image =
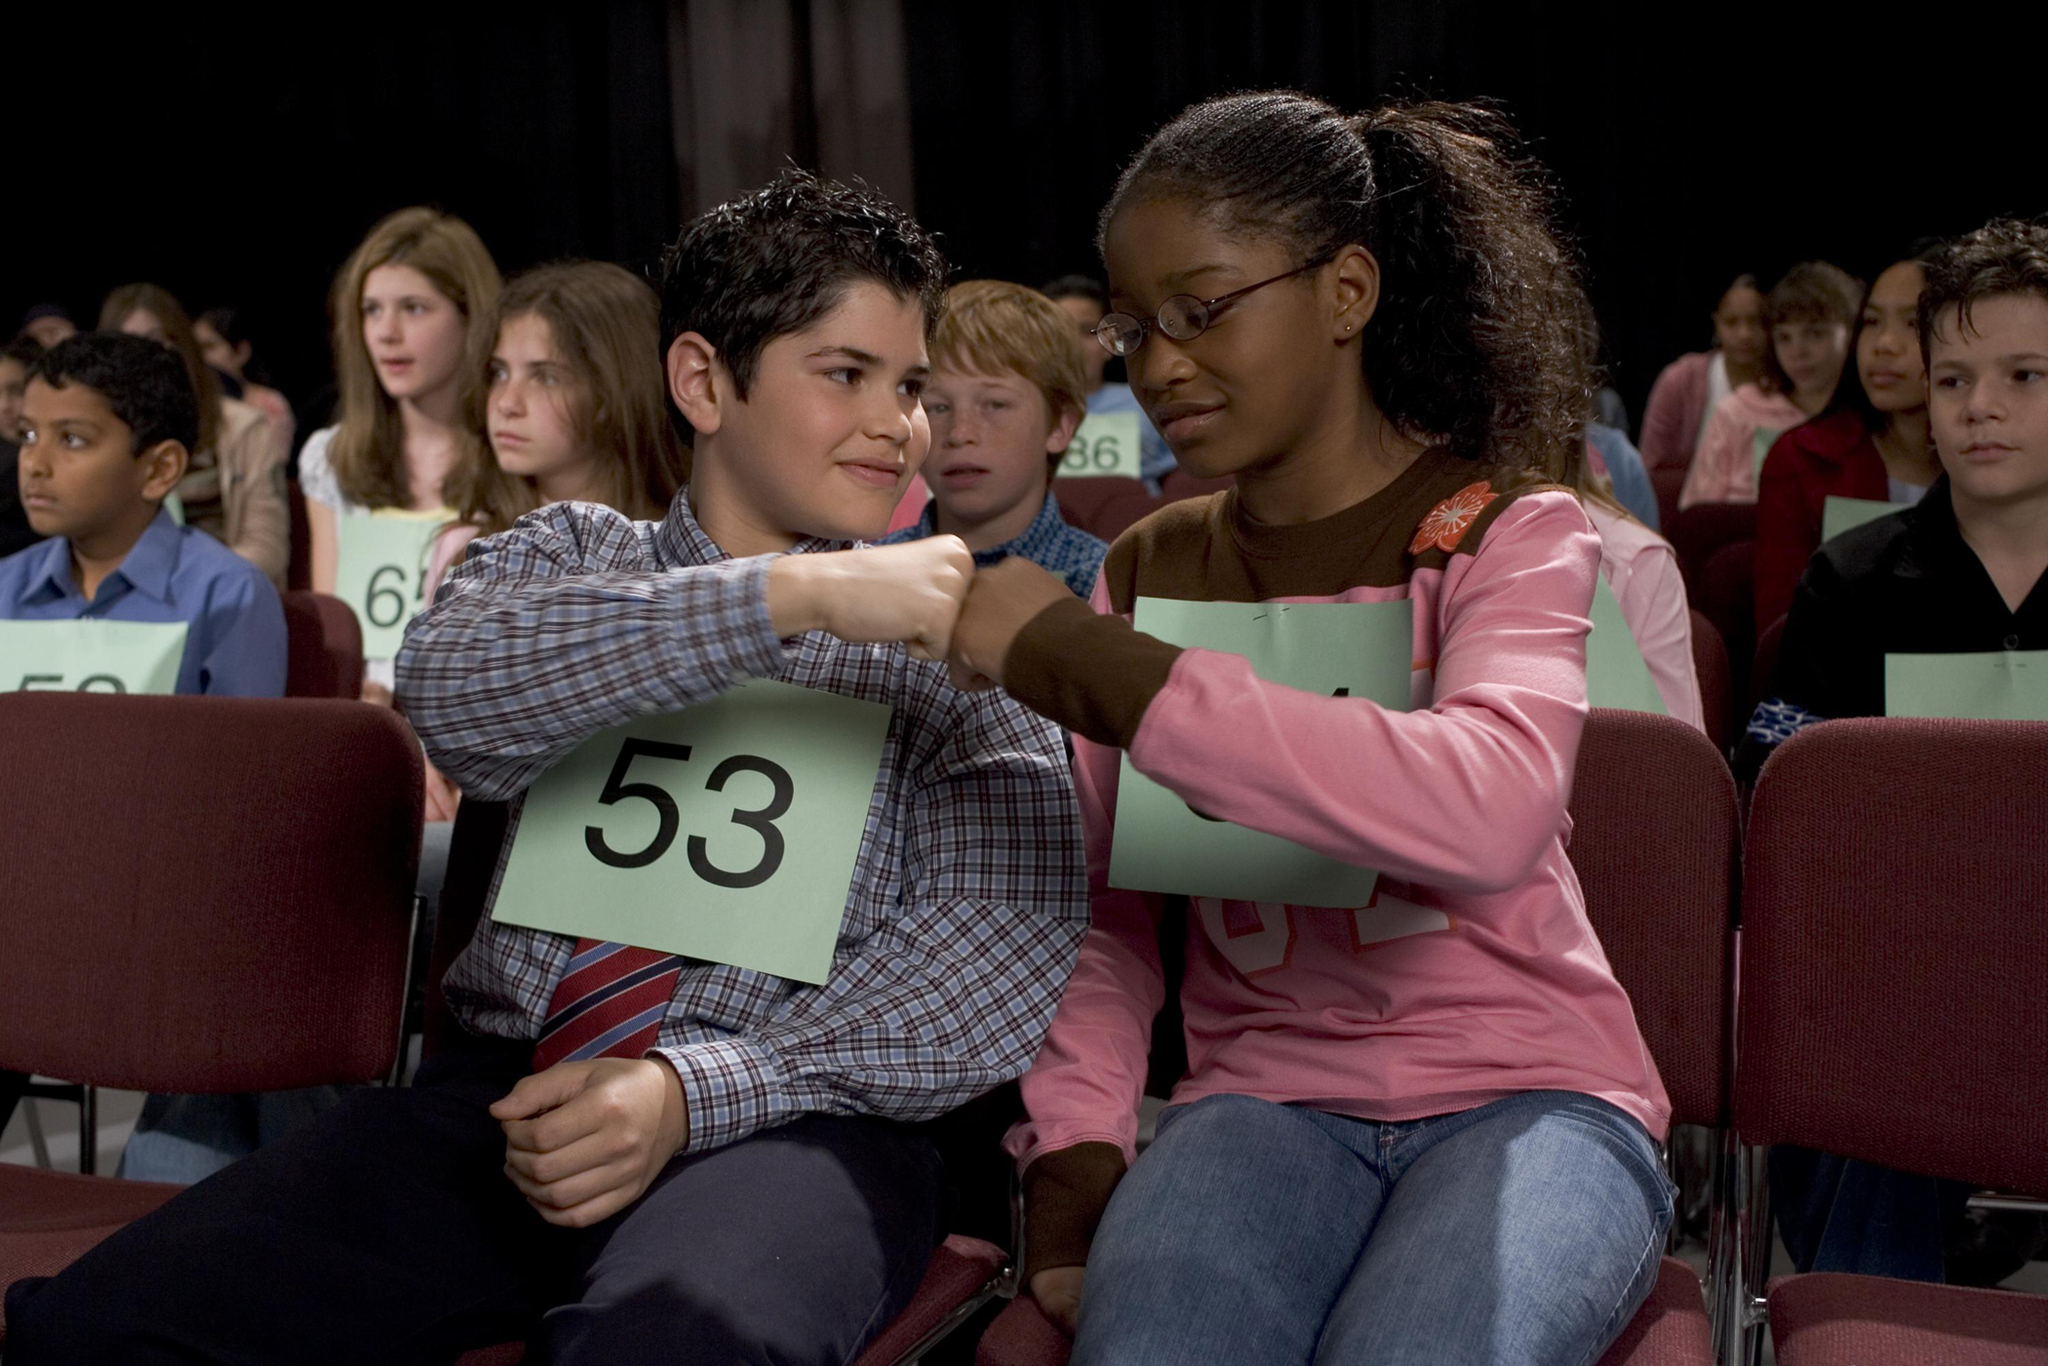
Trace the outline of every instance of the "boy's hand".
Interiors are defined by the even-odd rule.
[[[667,1063],[654,1059],[603,1058],[562,1063],[523,1079],[489,1110],[507,1134],[505,1173],[546,1222],[580,1229],[597,1223],[636,1200],[688,1139],[688,1118],[679,1077]]]
[[[1048,605],[1074,597],[1065,582],[1028,559],[1013,556],[975,573],[954,631],[948,659],[953,682],[962,689],[1002,685],[1008,654],[1023,627]]]
[[[1085,1267],[1080,1266],[1062,1266],[1039,1271],[1032,1276],[1029,1291],[1045,1315],[1072,1337],[1076,1332]]]
[[[767,595],[773,629],[783,638],[820,629],[848,642],[907,642],[916,658],[945,658],[956,619],[974,573],[973,557],[959,537],[943,535],[900,544],[840,552],[781,556],[769,568]]]

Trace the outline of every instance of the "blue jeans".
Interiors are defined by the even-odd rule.
[[[1154,1363],[1329,1364],[1539,1363],[1572,1366],[1593,1362],[1635,1313],[1655,1281],[1674,1200],[1655,1145],[1640,1124],[1605,1102],[1572,1093],[1532,1091],[1461,1113],[1383,1124],[1228,1094],[1166,1110],[1156,1140],[1118,1186],[1096,1235],[1087,1266],[1073,1366],[1150,1366]]]
[[[296,1090],[243,1094],[149,1094],[121,1159],[117,1174],[127,1179],[195,1184],[333,1108],[342,1098],[343,1087],[318,1086]]]

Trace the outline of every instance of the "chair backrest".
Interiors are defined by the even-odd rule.
[[[1166,505],[1164,501],[1145,492],[1141,487],[1138,491],[1121,495],[1108,501],[1095,510],[1084,528],[1102,540],[1112,542],[1126,530]]]
[[[1056,478],[1053,482],[1053,492],[1064,519],[1072,525],[1086,529],[1097,512],[1106,504],[1120,497],[1133,494],[1142,495],[1146,492],[1144,484],[1138,479],[1118,476]]]
[[[453,961],[471,941],[481,917],[509,825],[510,804],[480,801],[465,797],[460,804],[451,838],[447,868],[438,905],[426,977],[422,1017],[423,1051],[430,1055],[448,1041],[457,1027],[442,991],[442,979]]]
[[[1786,617],[1780,616],[1763,629],[1757,641],[1747,694],[1747,708],[1741,722],[1746,726],[1749,714],[1754,712],[1756,705],[1763,700],[1771,686],[1786,624]]]
[[[1642,1036],[1658,1066],[1678,1122],[1714,1126],[1724,1123],[1727,1106],[1728,1010],[1739,843],[1735,787],[1726,763],[1711,741],[1683,722],[1649,713],[1596,709],[1590,715],[1581,742],[1570,806],[1573,827],[1569,852],[1591,920],[1617,978],[1630,996]]]
[[[1689,464],[1651,468],[1649,475],[1658,506],[1659,526],[1667,536],[1678,517],[1678,503],[1689,467]]]
[[[0,1067],[128,1089],[182,1092],[259,1091],[374,1079],[388,1071],[398,1044],[420,828],[423,759],[404,720],[387,709],[336,701],[18,693],[0,697],[0,834],[9,852],[0,892]]]
[[[1800,1144],[1889,1167],[2048,1196],[2048,839],[2048,723],[1861,718],[1808,728],[1780,746],[1762,769],[1751,808],[1746,857],[1735,1123],[1747,1144]]]
[[[353,610],[338,597],[295,589],[281,595],[287,631],[287,669],[286,692],[287,697],[359,699],[364,666],[360,624]]]
[[[1725,751],[1731,742],[1732,724],[1732,684],[1728,652],[1718,629],[1702,612],[1693,609],[1690,613],[1693,660],[1701,697],[1703,718],[1706,724],[1708,738]]]
[[[1705,503],[1678,512],[1664,524],[1663,534],[1675,548],[1690,597],[1697,599],[1700,595],[1704,570],[1710,557],[1725,545],[1755,539],[1756,509],[1754,504]]]
[[[1167,501],[1176,501],[1188,498],[1204,496],[1234,487],[1234,477],[1205,479],[1190,474],[1176,466],[1161,479],[1161,495]]]
[[[287,501],[290,523],[289,555],[286,579],[287,589],[295,591],[311,589],[310,568],[310,522],[303,495],[297,479],[287,481]]]
[[[1722,545],[1709,556],[1699,577],[1697,592],[1689,591],[1690,601],[1713,622],[1722,637],[1730,661],[1732,683],[1738,694],[1746,696],[1749,668],[1755,642],[1753,584],[1755,541],[1745,540]]]

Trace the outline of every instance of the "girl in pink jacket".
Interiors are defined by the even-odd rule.
[[[1090,607],[1028,562],[978,572],[950,644],[956,677],[996,683],[1075,733],[1077,787],[1087,833],[1093,927],[1040,1057],[1022,1082],[1029,1118],[1007,1140],[1024,1173],[1030,1289],[1050,1315],[1077,1330],[1075,1363],[1590,1362],[1627,1322],[1654,1282],[1672,1203],[1657,1151],[1670,1110],[1655,1068],[1589,923],[1565,847],[1567,798],[1586,707],[1584,652],[1601,545],[1564,476],[1577,456],[1590,379],[1579,341],[1587,310],[1576,263],[1551,231],[1548,182],[1497,116],[1470,106],[1416,103],[1353,116],[1299,94],[1263,93],[1197,104],[1155,135],[1124,173],[1101,221],[1113,306],[1097,330],[1183,467],[1200,477],[1236,476],[1232,491],[1167,507],[1116,542]],[[1152,1020],[1162,1001],[1161,892],[1191,894],[1181,995],[1190,1065],[1143,1156],[1134,1149]]]

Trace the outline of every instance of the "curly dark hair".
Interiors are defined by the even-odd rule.
[[[16,361],[22,365],[25,371],[44,353],[45,349],[34,337],[24,332],[7,342],[5,346],[0,348],[0,358]]]
[[[102,395],[116,417],[131,430],[131,450],[137,455],[166,440],[177,440],[189,451],[195,449],[200,433],[199,403],[182,360],[176,351],[146,337],[112,332],[91,332],[77,334],[42,353],[29,368],[27,377],[61,390],[75,383]]]
[[[1554,185],[1546,169],[1526,155],[1513,124],[1489,104],[1428,101],[1392,103],[1354,117],[1298,91],[1270,91],[1220,97],[1192,106],[1152,136],[1123,173],[1099,223],[1098,248],[1117,209],[1138,197],[1183,196],[1226,230],[1280,238],[1307,264],[1328,260],[1349,243],[1370,249],[1381,266],[1381,301],[1360,342],[1362,370],[1378,407],[1405,433],[1444,439],[1457,455],[1564,476],[1573,468],[1596,386],[1586,338],[1592,315],[1576,250],[1556,225]]]
[[[826,180],[791,168],[754,193],[722,204],[692,219],[663,258],[659,271],[662,355],[683,332],[699,332],[716,348],[744,400],[764,349],[773,339],[808,327],[838,306],[850,285],[865,279],[880,283],[902,299],[915,299],[923,310],[927,341],[941,316],[947,266],[935,239],[907,213],[869,187]],[[690,429],[671,405],[671,415],[686,438]]]
[[[1973,305],[1987,297],[2025,293],[2048,300],[2048,223],[2007,217],[1992,219],[1979,229],[1936,247],[1924,260],[1926,282],[1918,302],[1917,324],[1924,359],[1937,322],[1954,309],[1962,326],[1969,327]]]

